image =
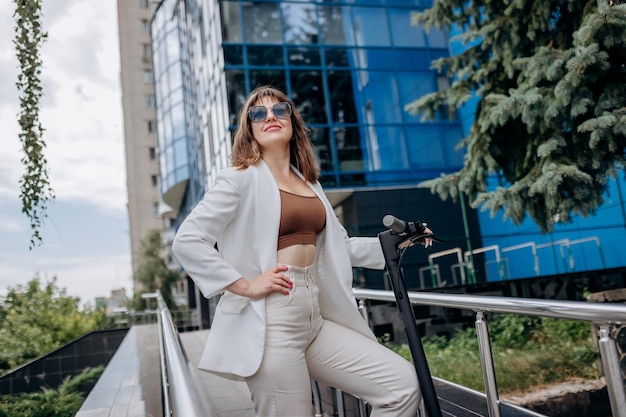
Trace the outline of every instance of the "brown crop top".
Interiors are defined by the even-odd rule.
[[[297,244],[316,244],[316,235],[324,229],[326,219],[324,206],[317,196],[303,196],[280,190],[281,202],[281,215],[278,240],[278,250]]]

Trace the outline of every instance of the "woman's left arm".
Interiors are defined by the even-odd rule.
[[[350,256],[351,263],[353,267],[362,267],[381,270],[385,268],[385,261],[381,246],[378,237],[349,237],[346,230],[342,227],[344,235]],[[432,246],[433,241],[429,238],[423,240],[422,245],[426,248]],[[429,228],[425,227],[424,232],[432,234],[432,232]]]
[[[350,257],[350,260],[353,267],[361,267],[382,270],[385,266],[385,261],[381,246],[378,237],[349,237],[346,230],[342,226],[342,232],[344,236]]]

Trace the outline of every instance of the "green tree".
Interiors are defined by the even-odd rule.
[[[172,285],[176,283],[180,277],[178,272],[168,268],[165,260],[162,255],[164,246],[162,242],[161,233],[157,230],[151,230],[144,238],[141,242],[138,265],[137,269],[134,273],[134,280],[141,285],[141,291],[135,291],[133,302],[133,307],[138,310],[143,309],[144,304],[140,292],[150,292],[159,290],[168,308],[173,309],[175,305],[172,294]]]
[[[20,93],[20,112],[17,117],[21,130],[18,136],[22,145],[23,155],[21,161],[24,166],[25,171],[20,181],[20,196],[22,204],[22,212],[30,219],[31,235],[29,249],[43,242],[39,230],[46,216],[47,205],[54,199],[54,194],[49,182],[47,162],[43,152],[46,144],[43,138],[44,129],[39,121],[39,101],[42,95],[42,84],[40,79],[42,64],[40,56],[40,49],[48,34],[42,31],[41,18],[42,0],[14,0],[16,21],[14,43],[20,69],[16,84],[17,88]]]
[[[100,328],[107,321],[104,310],[94,310],[90,308],[79,309],[79,298],[66,295],[65,289],[61,289],[57,286],[56,277],[43,284],[37,276],[25,285],[20,285],[9,289],[6,295],[0,298],[0,373],[57,348],[68,342],[93,330]]]
[[[602,205],[608,179],[623,170],[626,135],[626,6],[621,0],[521,0],[509,1],[485,0],[434,0],[432,8],[413,14],[413,23],[431,27],[463,29],[457,40],[465,44],[461,53],[433,61],[433,67],[448,75],[452,81],[450,88],[425,96],[405,107],[410,112],[431,119],[448,106],[452,110],[460,109],[475,93],[478,97],[475,119],[468,135],[460,145],[468,151],[462,170],[419,184],[444,198],[457,198],[459,192],[467,193],[473,206],[491,210],[492,215],[501,210],[516,223],[521,223],[527,214],[545,231],[551,231],[556,221],[568,222],[573,214],[588,215]],[[498,181],[494,189],[487,184],[490,177]]]

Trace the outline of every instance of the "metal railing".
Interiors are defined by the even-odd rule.
[[[523,298],[408,292],[411,303],[416,304],[468,310],[473,310],[476,314],[476,328],[487,400],[488,416],[493,417],[500,417],[500,402],[487,323],[484,312],[513,314],[584,321],[599,325],[599,353],[605,376],[612,414],[613,417],[626,417],[626,394],[615,341],[611,336],[610,325],[626,323],[626,304],[606,304],[577,301],[542,300]],[[358,301],[364,317],[368,317],[366,300],[396,302],[393,291],[388,291],[354,288],[353,293]]]
[[[142,294],[142,299],[156,299],[157,306],[156,310],[159,344],[162,386],[163,392],[163,406],[164,416],[170,417],[213,417],[214,413],[207,401],[206,396],[201,394],[197,378],[193,374],[193,366],[187,358],[181,343],[176,326],[168,309],[159,292]]]

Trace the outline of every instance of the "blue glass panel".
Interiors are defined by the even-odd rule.
[[[167,175],[168,175],[172,174],[175,168],[174,161],[174,155],[173,146],[169,146],[164,149],[165,155],[165,171]]]
[[[448,168],[456,170],[462,168],[464,161],[465,149],[457,149],[457,147],[463,138],[463,134],[461,126],[455,123],[455,124],[446,126],[444,130],[442,131],[444,144],[444,151],[446,154]]]
[[[184,106],[182,104],[172,107],[171,113],[172,121],[172,136],[174,140],[186,136],[186,131],[184,113]]]
[[[396,49],[395,60],[397,70],[430,70],[432,55],[431,51],[424,49]]]
[[[436,90],[435,83],[432,71],[426,72],[412,72],[398,73],[397,76],[399,86],[400,104],[404,121],[408,123],[421,123],[421,114],[413,115],[404,110],[405,106],[411,103],[425,95]]]
[[[409,166],[409,162],[405,140],[404,130],[400,127],[386,126],[374,126],[375,135],[371,138],[377,145],[379,154],[380,162],[379,170],[390,170],[407,169]]]
[[[432,6],[432,0],[386,0],[386,4],[389,6],[405,6],[403,7],[411,6],[415,6],[430,7],[431,4]]]
[[[170,91],[179,88],[181,88],[182,84],[182,78],[180,62],[178,62],[168,68],[169,87]]]
[[[355,33],[355,44],[358,46],[390,46],[390,36],[385,8],[369,8],[353,7],[353,25]]]
[[[417,127],[409,127],[406,129],[407,135],[407,146],[410,163],[412,169],[421,169],[444,168],[446,164],[445,160],[444,147],[441,128],[434,126],[421,126]]]
[[[163,124],[163,128],[162,132],[163,142],[163,147],[167,147],[171,144],[173,140],[172,133],[172,127],[171,120],[170,109],[168,109],[164,111]]]
[[[427,35],[428,39],[428,43],[430,47],[437,48],[447,48],[448,46],[447,37],[445,33],[441,30],[437,28],[433,27]]]
[[[379,70],[388,69],[393,69],[394,59],[394,55],[393,51],[386,49],[365,49],[359,51],[363,52],[359,56],[366,58],[360,62],[360,66],[365,69]]]
[[[422,28],[411,24],[411,15],[412,11],[407,9],[403,10],[398,10],[390,9],[388,11],[391,27],[391,31],[393,43],[396,47],[424,47],[426,44],[425,35]]]
[[[402,117],[403,107],[399,100],[398,87],[396,81],[396,74],[388,72],[374,71],[359,71],[356,81],[359,87],[356,91],[356,109],[361,112],[360,116],[361,120],[370,124],[381,124],[402,123]]]
[[[167,56],[167,63],[170,64],[180,62],[180,44],[177,30],[167,33],[166,40],[166,50],[165,52]]]
[[[189,161],[188,160],[188,156],[186,144],[186,138],[177,140],[174,144],[174,163],[176,168],[183,166],[187,166]]]
[[[183,100],[183,91],[180,87],[179,89],[172,91],[172,92],[169,98],[171,105],[176,105],[182,102]]]

